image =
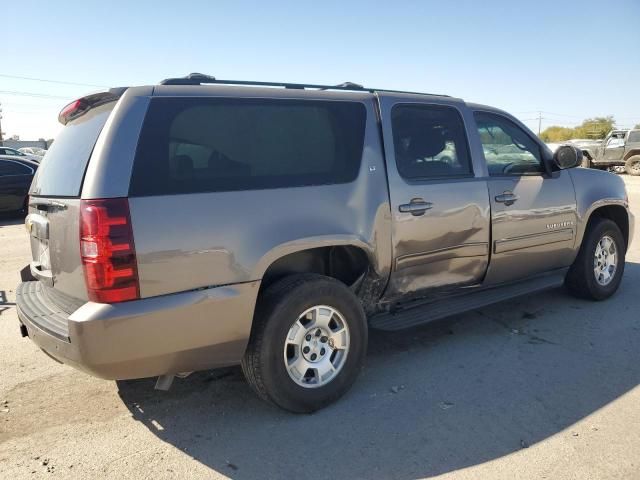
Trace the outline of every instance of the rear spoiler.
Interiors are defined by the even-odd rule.
[[[69,122],[83,115],[93,108],[119,99],[128,87],[120,87],[116,88],[113,88],[105,92],[95,93],[78,99],[65,106],[60,112],[58,116],[58,120],[61,124],[65,125]]]

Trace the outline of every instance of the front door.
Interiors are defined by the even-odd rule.
[[[568,171],[548,172],[543,162],[540,145],[522,128],[509,118],[493,112],[476,112],[474,115],[488,168],[492,229],[491,261],[484,284],[495,284],[523,278],[569,265],[573,258],[573,250],[576,233],[577,211],[573,184]]]
[[[392,237],[394,262],[386,294],[388,299],[402,295],[421,292],[440,287],[450,288],[480,283],[486,272],[488,261],[490,228],[489,207],[486,178],[475,174],[463,117],[469,114],[462,104],[416,102],[406,103],[383,97],[381,104],[393,225]]]
[[[622,161],[624,155],[625,147],[625,132],[616,132],[608,139],[605,145],[604,152],[604,160],[608,162],[613,162]]]

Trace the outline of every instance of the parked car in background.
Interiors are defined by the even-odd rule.
[[[42,158],[46,153],[46,150],[38,147],[25,147],[17,149],[21,152],[27,154],[38,156]]]
[[[633,130],[612,130],[605,139],[594,145],[578,144],[583,152],[584,160],[584,166],[595,168],[600,168],[623,167],[628,174],[637,176],[640,175],[640,130],[635,129]]]
[[[590,148],[596,147],[601,144],[602,140],[603,139],[571,139],[566,142],[572,145],[581,147]]]
[[[32,160],[11,155],[11,156],[0,155],[0,212],[4,213],[11,212],[26,212],[27,206],[28,192],[35,173],[37,171],[39,164]]]
[[[622,179],[599,171],[573,168],[582,162],[581,150],[565,145],[552,154],[526,126],[505,111],[445,96],[362,88],[354,83],[335,86],[230,81],[195,74],[154,85],[114,89],[84,97],[66,106],[58,117],[63,127],[32,183],[26,226],[30,234],[32,279],[17,286],[16,302],[21,331],[52,357],[105,379],[125,379],[158,376],[157,388],[166,389],[177,373],[241,364],[247,380],[260,397],[291,412],[311,412],[332,403],[350,388],[364,365],[369,327],[388,331],[407,328],[503,300],[565,285],[574,296],[601,301],[614,294],[621,282],[634,225]]]
[[[546,143],[546,145],[550,150],[553,153],[561,146],[568,143],[564,142],[566,143],[549,142],[551,143]]]
[[[40,162],[43,157],[34,154],[21,152],[20,150],[4,146],[0,146],[0,155],[5,155],[13,156],[25,159],[25,158],[34,161]]]

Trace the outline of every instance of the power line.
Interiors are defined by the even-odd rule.
[[[44,94],[33,92],[16,91],[0,90],[0,94],[12,95],[25,96],[39,98],[45,98],[60,99],[67,100],[73,98],[66,96],[58,96],[54,95]]]
[[[582,118],[582,117],[574,115],[570,115],[557,113],[545,111],[541,111],[541,113],[544,113],[548,115],[558,116],[562,117],[575,118]]]
[[[80,86],[94,87],[103,88],[108,88],[108,86],[102,85],[71,82],[56,80],[44,79],[32,77],[15,76],[15,75],[0,74],[0,77],[15,79],[27,80],[34,81],[50,83],[71,85]]]

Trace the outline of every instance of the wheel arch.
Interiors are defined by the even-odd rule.
[[[266,254],[258,263],[255,274],[257,278],[261,278],[260,292],[282,278],[290,275],[306,273],[314,273],[327,276],[340,281],[353,290],[360,299],[366,312],[373,309],[385,288],[389,272],[381,268],[374,251],[366,242],[348,236],[348,238],[314,239],[293,242],[277,247]]]
[[[594,159],[594,155],[590,150],[586,149],[582,149],[583,156],[587,157],[589,160],[593,160]]]
[[[628,247],[630,240],[630,219],[626,206],[616,202],[617,203],[610,203],[597,206],[591,210],[583,232],[580,241],[584,238],[584,234],[596,218],[605,218],[613,221],[620,229],[623,235],[626,247]]]
[[[569,171],[573,181],[576,200],[577,218],[575,252],[577,254],[590,222],[597,216],[611,219],[618,224],[628,245],[632,242],[634,218],[629,209],[628,198],[624,181],[620,176],[593,169],[574,168]]]
[[[625,153],[623,160],[626,161],[630,158],[637,155],[640,155],[640,149],[632,149]]]

